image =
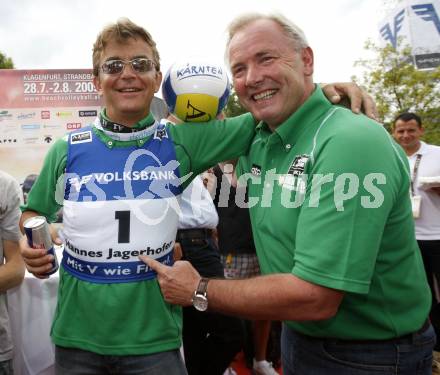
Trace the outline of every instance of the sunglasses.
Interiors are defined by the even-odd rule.
[[[118,74],[122,72],[126,64],[130,64],[133,70],[137,73],[146,73],[151,71],[155,68],[155,64],[152,60],[145,58],[136,58],[128,61],[120,60],[109,60],[103,63],[101,70],[106,74]]]

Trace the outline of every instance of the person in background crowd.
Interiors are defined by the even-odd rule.
[[[25,179],[21,185],[22,191],[23,203],[26,205],[28,196],[33,185],[38,177],[38,175],[36,174],[29,174]],[[53,222],[56,223],[61,224],[62,222],[62,207],[57,213],[57,217],[55,221]]]
[[[263,276],[240,280],[203,279],[188,262],[180,261],[171,266],[164,265],[147,256],[140,257],[158,273],[158,281],[166,301],[185,306],[194,301],[205,309],[256,319],[284,320],[281,345],[283,374],[361,375],[375,373],[393,373],[403,375],[430,374],[435,335],[428,318],[431,299],[414,232],[408,191],[410,183],[408,165],[402,150],[396,146],[384,128],[366,117],[331,104],[313,81],[314,55],[301,29],[281,15],[248,14],[234,20],[230,26],[227,53],[235,89],[241,103],[259,122],[254,139],[247,154],[238,161],[237,174],[248,181],[249,206],[254,239]]]
[[[21,236],[18,223],[19,223],[20,213],[19,207],[20,203],[20,189],[18,184],[14,178],[0,170],[0,276],[0,375],[13,375],[13,370],[12,365],[13,347],[9,320],[6,299],[6,291],[20,284],[24,277],[25,267],[20,254],[19,243]]]
[[[217,228],[218,242],[226,279],[240,279],[254,277],[260,275],[260,270],[253,238],[247,202],[246,186],[237,186],[237,181],[234,170],[234,163],[221,163],[213,168],[213,172],[216,179],[216,188],[214,201],[219,217],[219,224]],[[244,347],[246,355],[252,354],[250,365],[256,375],[273,375],[277,374],[271,363],[267,361],[267,348],[271,327],[271,321],[265,320],[257,320],[252,322],[252,327],[249,331],[249,325],[247,321],[243,322],[245,338],[251,336],[252,340],[251,350],[248,350],[247,339]]]
[[[22,192],[23,202],[25,205],[27,203],[27,199],[30,191],[38,176],[37,174],[28,174],[25,179],[21,185]]]
[[[183,345],[185,364],[189,375],[222,375],[241,348],[242,344],[240,319],[213,312],[203,312],[196,310],[193,306],[183,307]],[[175,247],[181,259],[189,261],[198,272],[205,277],[224,278],[223,268],[217,246],[214,241],[213,233],[218,223],[218,216],[212,199],[202,180],[201,176],[197,176],[183,192],[181,197],[179,221]],[[178,124],[182,122],[171,114],[168,119],[171,123]]]
[[[392,133],[394,138],[403,148],[408,158],[411,174],[411,195],[412,199],[416,238],[421,252],[425,269],[432,295],[431,317],[438,339],[440,336],[440,312],[438,307],[439,301],[434,285],[434,280],[440,282],[440,147],[420,141],[424,131],[421,118],[415,113],[406,112],[397,116],[393,124]],[[423,184],[423,178],[430,178],[437,177],[437,184]],[[437,363],[440,358],[440,342],[436,342],[435,353]]]

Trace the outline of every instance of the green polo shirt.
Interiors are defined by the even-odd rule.
[[[107,355],[138,355],[154,353],[177,349],[181,346],[181,332],[182,324],[180,307],[165,302],[156,279],[137,282],[106,284],[93,283],[77,279],[65,271],[61,265],[57,307],[51,333],[52,340],[57,345],[64,347],[72,347]],[[220,161],[237,157],[246,153],[255,131],[255,125],[252,116],[248,114],[232,119],[195,124],[168,125],[169,135],[173,143],[179,165],[180,176],[190,176],[182,185],[187,186],[195,176]],[[64,181],[63,174],[65,170],[68,145],[67,137],[57,141],[48,152],[42,170],[29,195],[27,204],[21,209],[36,211],[53,221],[60,206],[55,197],[57,181]],[[94,128],[95,134],[110,148],[142,145],[148,140],[149,136],[131,141],[114,141],[101,131]],[[90,240],[92,248],[100,243],[99,232]],[[151,123],[152,117],[144,119],[138,126],[142,128]]]
[[[409,196],[409,175],[406,157],[382,126],[362,115],[356,115],[346,109],[331,105],[317,86],[311,97],[289,118],[272,133],[265,123],[257,125],[257,132],[248,155],[240,160],[239,169],[248,182],[251,220],[260,266],[264,273],[291,273],[306,281],[346,292],[335,318],[318,322],[286,322],[294,330],[310,336],[346,339],[385,339],[400,336],[414,331],[421,327],[429,312],[431,298],[415,236]]]

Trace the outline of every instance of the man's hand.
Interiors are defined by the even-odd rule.
[[[375,120],[378,120],[378,114],[375,102],[370,95],[356,84],[352,82],[347,82],[345,83],[332,83],[323,85],[322,89],[327,98],[334,104],[341,104],[351,108],[354,113],[359,113],[362,111],[369,117]]]
[[[217,181],[216,177],[212,168],[211,168],[201,174],[202,179],[205,187],[208,191],[209,193],[212,197],[214,196],[216,191]]]
[[[171,267],[163,264],[147,256],[139,256],[139,258],[157,273],[157,279],[161,289],[164,298],[166,302],[183,306],[188,306],[192,305],[192,299],[195,291],[201,278],[197,271],[193,268],[189,262],[185,261],[178,261]]]
[[[31,273],[36,277],[41,279],[48,278],[45,274],[51,270],[53,266],[52,261],[53,263],[54,258],[52,255],[48,254],[46,249],[35,249],[30,247],[27,240],[27,236],[23,236],[20,242],[20,250],[21,254],[26,266],[27,270]],[[58,245],[62,245],[62,240],[58,237],[55,228],[50,224],[51,235],[53,243]]]

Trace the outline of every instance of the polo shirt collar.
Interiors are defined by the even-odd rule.
[[[138,130],[145,129],[145,128],[154,124],[155,120],[151,112],[146,116],[146,117],[142,119],[133,126],[130,128]],[[107,121],[112,122],[107,116],[106,112],[106,108],[103,108],[101,112],[101,117]],[[123,126],[125,125],[117,125],[125,127]]]
[[[423,155],[427,153],[428,151],[428,147],[426,143],[422,141],[420,141],[421,144],[419,150],[414,154],[416,155],[418,154]]]
[[[319,85],[315,85],[315,89],[310,97],[301,105],[299,109],[295,112],[284,122],[277,127],[273,133],[276,133],[279,137],[284,145],[289,144],[295,144],[306,127],[317,119],[333,105],[328,101]],[[258,133],[265,132],[272,132],[265,122],[261,122],[257,125],[256,129]]]

